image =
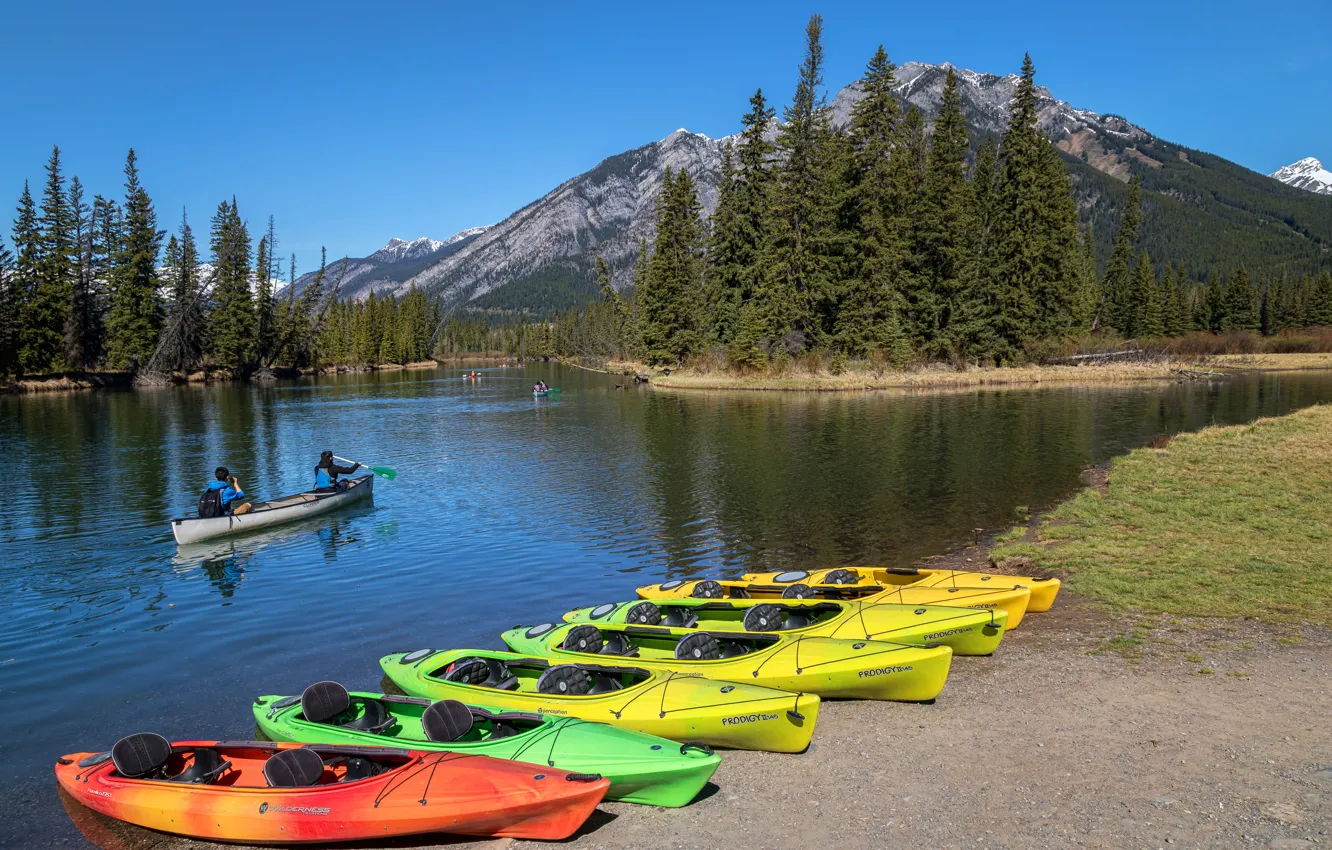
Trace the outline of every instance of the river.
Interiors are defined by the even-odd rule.
[[[679,576],[857,563],[902,564],[970,542],[974,528],[998,530],[1075,492],[1081,469],[1166,434],[1246,421],[1332,399],[1332,372],[1250,375],[1223,381],[1107,387],[885,394],[673,393],[623,386],[624,378],[546,365],[484,369],[480,381],[464,381],[460,369],[382,373],[254,386],[230,385],[0,397],[0,446],[7,464],[0,496],[0,789],[0,846],[88,846],[58,800],[50,765],[63,752],[106,749],[122,734],[152,730],[174,738],[251,737],[250,700],[263,693],[298,693],[313,680],[334,679],[354,689],[377,689],[381,654],[424,646],[497,646],[501,628],[556,618],[570,607],[630,597],[636,585]],[[372,504],[268,534],[177,549],[167,522],[191,511],[214,466],[227,464],[252,497],[267,498],[308,488],[320,449],[398,469],[397,481],[378,480]],[[536,400],[529,389],[538,377],[564,392]]]

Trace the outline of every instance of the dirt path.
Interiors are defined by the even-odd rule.
[[[584,848],[841,848],[1203,847],[1332,847],[1332,634],[1309,629],[1276,631],[1253,624],[1168,620],[1138,626],[1134,640],[1123,639],[1130,630],[1062,595],[1053,612],[1029,617],[992,658],[956,658],[947,687],[935,706],[841,701],[824,706],[811,752],[797,756],[727,752],[712,794],[679,811],[607,802],[578,838],[558,846]],[[218,847],[112,826],[117,846],[128,848]],[[426,843],[402,846],[496,847],[506,842]]]

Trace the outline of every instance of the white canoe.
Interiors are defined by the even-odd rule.
[[[276,525],[299,521],[335,510],[372,495],[373,474],[350,480],[346,489],[335,491],[314,490],[263,503],[254,503],[251,511],[245,514],[206,518],[192,517],[173,519],[170,524],[177,543],[184,545],[230,535],[235,535]]]

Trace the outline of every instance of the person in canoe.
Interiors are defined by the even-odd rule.
[[[329,450],[325,450],[321,454],[319,462],[315,468],[316,478],[316,489],[324,490],[331,489],[346,489],[347,482],[338,482],[338,475],[348,475],[356,471],[362,465],[358,462],[349,467],[337,466],[333,453]]]
[[[238,479],[230,474],[226,466],[219,466],[215,471],[215,479],[209,482],[206,490],[199,500],[199,517],[213,517],[229,515],[242,515],[250,511],[252,505],[247,502],[240,502],[245,496]]]

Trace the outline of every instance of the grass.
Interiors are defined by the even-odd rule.
[[[1332,368],[1332,354],[1306,353],[1259,353],[1175,358],[1139,363],[1114,363],[1102,365],[1059,365],[954,369],[942,363],[904,370],[861,362],[850,363],[835,372],[822,358],[812,356],[779,369],[738,371],[719,362],[705,359],[662,375],[639,364],[617,363],[610,368],[619,372],[653,372],[652,386],[667,389],[714,390],[774,390],[779,391],[934,390],[1051,385],[1108,385],[1177,379],[1181,370],[1299,370]]]
[[[1249,425],[1210,429],[1174,438],[1165,449],[1140,449],[1113,461],[1108,492],[1086,490],[1054,510],[1025,542],[1010,537],[992,551],[996,560],[1021,554],[1034,558],[1039,569],[1066,574],[1069,589],[1115,610],[1187,616],[1253,617],[1272,623],[1306,622],[1332,627],[1332,478],[1326,471],[1332,452],[1332,406],[1317,406],[1283,417],[1260,420]]]

